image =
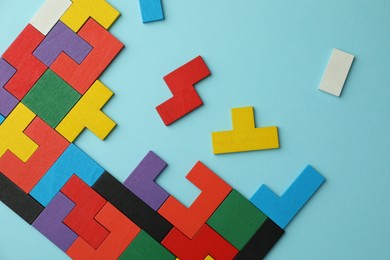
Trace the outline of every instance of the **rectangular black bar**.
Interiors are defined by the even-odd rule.
[[[284,233],[284,230],[282,229],[270,219],[267,219],[254,235],[248,242],[235,258],[237,260],[256,260],[263,259],[273,247]]]
[[[96,182],[92,187],[99,194],[119,210],[137,225],[157,241],[161,242],[173,227],[169,222],[133,193],[109,173],[105,172]]]
[[[17,214],[28,223],[32,224],[39,215],[43,211],[44,207],[28,194],[26,193],[10,180],[4,174],[0,173],[0,200]]]

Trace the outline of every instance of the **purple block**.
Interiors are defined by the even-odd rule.
[[[59,21],[48,34],[46,37],[34,52],[33,54],[48,67],[52,64],[61,53],[64,52],[79,64],[81,63],[90,52],[93,48],[87,42],[69,28],[63,22]]]
[[[162,187],[155,183],[156,178],[158,177],[167,165],[161,158],[151,151],[150,151],[139,164],[126,180],[124,184],[127,188],[135,194],[156,211],[160,208],[162,204],[166,201],[170,194],[162,188]]]
[[[0,59],[0,114],[4,116],[5,117],[7,117],[11,111],[15,108],[19,101],[17,98],[16,98],[5,89],[4,88],[5,84],[9,81],[16,72],[16,69],[14,68],[3,59]]]
[[[62,250],[63,250],[65,253],[77,238],[79,236],[75,233],[62,222],[67,215],[71,212],[75,205],[72,201],[63,194],[59,192],[48,205],[32,225],[45,236]]]

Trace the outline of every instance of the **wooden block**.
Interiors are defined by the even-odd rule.
[[[46,206],[61,189],[64,185],[71,177],[74,173],[86,183],[91,186],[101,175],[105,170],[100,166],[85,153],[73,144],[70,145],[33,189],[29,194],[43,205]]]
[[[209,76],[210,72],[207,66],[200,55],[194,59],[172,72],[164,77],[166,83],[173,95],[173,97],[156,107],[157,110],[165,125],[169,125],[202,105],[203,103],[195,89],[194,85],[203,79]]]
[[[179,231],[178,229],[174,228],[172,230],[162,242],[162,245],[168,249],[179,258],[182,260],[203,260],[209,255],[213,256],[215,259],[222,260],[229,260],[233,259],[238,252],[238,250],[211,228],[207,225],[204,225],[192,240]]]
[[[9,150],[10,151],[24,162],[26,162],[38,148],[38,145],[27,136],[23,132],[32,121],[35,117],[35,114],[22,104],[18,104],[17,106],[5,120],[0,126],[0,158]]]
[[[154,210],[158,210],[162,204],[166,201],[170,194],[155,182],[155,181],[159,175],[160,175],[167,165],[165,161],[164,161],[152,151],[149,152],[136,168],[129,176],[125,181],[124,184],[127,188],[140,198]]]
[[[85,59],[87,55],[91,52],[92,48],[87,42],[69,28],[63,22],[59,21],[53,28],[43,41],[33,53],[35,57],[42,61],[46,66],[50,66],[58,57],[62,52],[66,53],[67,55],[79,64]]]
[[[3,59],[0,58],[0,115],[7,117],[11,111],[15,108],[19,101],[10,93],[5,89],[3,88],[6,84],[13,76],[16,72],[16,69],[15,69]]]
[[[72,0],[73,3],[61,18],[62,23],[63,22],[74,31],[78,32],[85,23],[91,17],[96,21],[103,27],[108,30],[111,25],[116,21],[120,14],[117,10],[106,1],[104,0]]]
[[[78,35],[91,45],[93,48],[87,57],[79,64],[62,52],[51,66],[51,69],[67,82],[81,94],[84,94],[98,78],[120,51],[123,47],[123,44],[95,21],[93,19],[89,19],[79,32]]]
[[[283,229],[284,229],[293,218],[311,197],[325,181],[325,178],[309,165],[308,165],[297,178],[284,193],[280,198],[271,190],[267,186],[263,185],[256,192],[251,199],[252,203]]]
[[[158,212],[189,238],[192,239],[232,190],[232,188],[213,172],[200,162],[197,162],[196,164],[186,177],[190,181],[202,191],[189,208],[182,204],[178,200],[171,196],[168,199],[161,207]]]
[[[248,200],[235,190],[233,190],[207,222],[207,224],[239,250],[241,250],[267,218],[265,214],[259,210]]]
[[[0,201],[1,201],[29,224],[32,224],[34,221],[40,214],[43,210],[45,208],[36,201],[29,195],[23,191],[16,185],[4,175],[0,172]]]
[[[150,259],[169,260],[173,260],[177,258],[164,247],[144,231],[142,230],[137,236],[134,240],[122,254],[119,258],[119,260],[138,259]]]
[[[41,118],[49,125],[53,128],[55,128],[73,107],[80,98],[81,95],[70,86],[52,71],[48,69],[23,99],[22,103],[28,107],[32,111]]]
[[[340,96],[349,72],[351,66],[354,59],[354,55],[347,53],[337,49],[333,49],[333,51],[321,83],[319,89],[330,94],[334,95],[338,97]]]
[[[140,7],[142,18],[143,23],[153,22],[156,21],[163,20],[164,18],[163,10],[161,0],[139,0]]]
[[[5,52],[2,57],[5,60],[17,70],[17,71],[5,86],[5,89],[9,91],[15,97],[20,100],[24,97],[36,82],[43,74],[46,71],[47,67],[32,54],[34,51],[44,39],[44,35],[32,26],[29,23],[21,33]]]
[[[99,81],[96,81],[88,91],[81,98],[72,109],[65,117],[56,128],[57,131],[65,137],[68,141],[73,142],[86,127],[101,139],[104,140],[117,124],[101,111],[102,107],[106,104],[113,94],[111,90],[110,90]]]
[[[83,260],[89,259],[94,260],[116,260],[140,232],[140,228],[137,226],[110,203],[107,203],[96,216],[95,219],[105,227],[110,233],[108,237],[103,242],[100,247],[95,250],[81,238],[78,238],[75,242],[66,253],[73,259],[78,260],[78,259]]]
[[[57,246],[65,253],[77,238],[79,236],[63,223],[64,218],[71,212],[75,205],[72,201],[60,192],[59,192],[48,205],[34,222],[32,225],[34,227],[53,243]]]
[[[66,10],[71,6],[72,2],[69,0],[46,0],[44,4],[42,5],[40,9],[30,21],[30,24],[40,31],[43,35],[47,35],[49,32],[59,20]]]
[[[217,154],[239,152],[279,148],[278,129],[276,126],[255,128],[254,114],[253,107],[245,107],[241,108],[233,108],[232,112],[233,130],[212,133],[213,152]]]
[[[111,175],[109,173],[105,172],[93,186],[94,191],[95,190],[104,198],[118,209],[138,226],[145,231],[158,242],[161,242],[172,228],[172,225],[144,202]]]
[[[23,133],[38,145],[38,148],[26,162],[21,161],[19,158],[9,151],[6,152],[0,159],[0,171],[23,190],[24,192],[29,193],[42,177],[50,168],[70,144],[60,135],[38,117],[36,117]]]
[[[203,260],[214,260],[214,258],[209,255]]]
[[[0,113],[0,124],[3,123],[3,122],[5,119]]]
[[[282,229],[270,219],[267,219],[264,223],[254,235],[250,240],[238,254],[235,258],[235,260],[252,260],[263,259],[273,247],[281,237],[284,233],[284,230]]]

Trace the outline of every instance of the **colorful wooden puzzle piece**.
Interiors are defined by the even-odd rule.
[[[164,19],[164,15],[161,0],[139,0],[139,2],[141,13],[143,23],[145,23],[157,21],[162,20]]]
[[[3,118],[9,115],[10,112],[15,108],[18,103],[18,101],[12,94],[7,91],[4,87],[6,84],[13,76],[16,72],[16,69],[15,69],[3,59],[0,59],[0,114]]]
[[[257,150],[272,149],[279,148],[278,130],[276,126],[256,128],[255,125],[253,107],[245,107],[241,108],[232,108],[232,114],[233,130],[220,132],[213,132],[212,135],[213,152],[216,154],[240,152]]]

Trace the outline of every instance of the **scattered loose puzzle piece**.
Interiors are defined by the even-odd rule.
[[[4,175],[0,172],[0,200],[17,214],[28,223],[32,224],[34,221],[40,214],[44,208],[36,201],[29,195],[23,191],[16,185]]]
[[[265,214],[259,210],[249,201],[237,191],[233,190],[207,222],[207,224],[239,250],[241,250],[267,218]]]
[[[61,18],[62,23],[63,22],[74,31],[78,32],[87,21],[91,17],[96,21],[103,27],[107,30],[113,24],[120,15],[119,11],[118,11],[105,0],[72,0],[73,3]]]
[[[21,100],[43,74],[47,68],[47,67],[32,54],[44,38],[43,34],[29,24],[22,32],[5,52],[2,57],[6,61],[17,70],[17,71],[7,83],[5,87],[10,93],[18,99]]]
[[[42,177],[49,169],[70,144],[59,134],[38,117],[36,117],[24,132],[24,134],[37,144],[38,148],[26,162],[21,161],[19,158],[9,151],[6,152],[0,159],[0,171],[27,193],[29,193]]]
[[[119,258],[119,260],[138,259],[150,259],[169,260],[173,260],[177,258],[164,247],[159,243],[152,238],[149,234],[142,230],[137,236],[134,240],[129,246],[122,254]]]
[[[58,125],[73,107],[80,98],[81,95],[70,86],[52,71],[48,69],[23,99],[22,103],[32,110],[35,114],[41,118],[49,125],[54,128]]]
[[[196,164],[186,177],[190,181],[202,191],[189,208],[188,208],[172,196],[170,196],[166,202],[162,205],[158,212],[189,238],[192,239],[204,224],[229,194],[231,192],[232,188],[213,172],[200,162]]]
[[[96,81],[86,93],[81,98],[72,109],[65,117],[56,128],[57,131],[65,137],[68,141],[73,142],[86,127],[101,139],[104,140],[116,125],[117,124],[101,111],[102,107],[106,104],[113,94],[111,90],[110,90],[99,81]]]
[[[12,94],[7,91],[4,87],[8,81],[9,81],[16,72],[16,69],[15,69],[3,59],[0,59],[0,115],[7,117],[11,111],[15,108],[19,101]]]
[[[54,26],[65,12],[72,4],[71,0],[46,0],[40,9],[32,19],[31,18],[30,24],[32,25],[44,35],[47,35]]]
[[[333,51],[321,83],[319,89],[323,91],[336,96],[339,97],[342,91],[344,84],[346,80],[353,61],[354,59],[354,55],[347,53],[337,49],[333,49]]]
[[[240,152],[257,150],[272,149],[279,148],[278,130],[276,126],[256,128],[255,125],[253,107],[245,107],[241,108],[233,108],[232,112],[233,130],[212,133],[213,152],[216,154]]]
[[[51,66],[51,69],[67,82],[81,94],[84,94],[88,89],[97,79],[121,50],[123,48],[123,44],[112,35],[105,29],[95,21],[93,19],[89,19],[79,32],[78,35],[94,48],[92,50],[83,61],[79,64],[64,53],[60,54]]]
[[[24,162],[26,162],[38,148],[38,145],[34,142],[27,136],[23,132],[32,121],[35,117],[35,114],[22,104],[20,102],[15,109],[11,113],[0,126],[0,158],[9,150],[10,151]]]
[[[325,178],[318,173],[315,169],[308,165],[303,171],[284,193],[281,197],[279,197],[265,185],[262,185],[252,197],[251,202],[262,211],[271,219],[283,229],[284,229],[293,218],[324,182]]]
[[[169,125],[197,108],[203,104],[201,99],[196,91],[194,87],[195,84],[210,75],[210,71],[200,55],[194,59],[172,72],[164,77],[165,81],[173,95],[173,97],[156,107],[157,110],[165,125]]]
[[[102,208],[106,204],[106,200],[105,200],[78,177],[73,175],[60,191],[74,202],[75,206],[69,214],[65,218],[63,222],[76,233],[86,242],[95,249],[99,247],[109,234],[109,233],[100,223],[95,220],[95,217]]]
[[[34,227],[53,243],[57,246],[65,253],[77,238],[79,236],[63,223],[64,218],[71,212],[75,205],[72,201],[60,192],[59,192],[48,205],[34,222],[32,225]]]
[[[177,256],[181,260],[203,260],[209,255],[213,256],[215,259],[222,260],[232,260],[238,252],[238,250],[211,228],[207,225],[204,225],[192,240],[179,231],[178,229],[174,228],[172,230],[166,237],[162,242],[163,247],[164,246]]]
[[[139,0],[140,7],[143,23],[153,22],[156,21],[163,20],[164,18],[163,10],[161,0]]]
[[[62,52],[66,53],[66,54],[79,64],[85,59],[87,55],[91,52],[92,48],[88,43],[63,23],[59,21],[50,32],[43,41],[33,53],[33,54],[47,66],[50,66],[55,60]]]
[[[169,196],[169,193],[156,183],[155,181],[159,175],[160,175],[167,165],[165,161],[164,161],[152,151],[150,151],[129,176],[125,181],[124,185],[153,209],[157,211],[160,207],[166,200]]]
[[[103,174],[104,170],[93,160],[85,153],[73,144],[70,145],[54,164],[33,189],[29,194],[46,207],[54,197],[71,177],[74,173],[76,175],[89,185],[93,185],[98,178]]]
[[[110,203],[107,203],[96,216],[95,219],[105,227],[107,228],[110,233],[108,237],[103,242],[98,249],[95,250],[81,238],[78,238],[75,242],[69,249],[67,253],[72,259],[79,260],[77,259],[84,260],[88,259],[93,260],[116,260],[140,232],[140,228],[137,226]]]

